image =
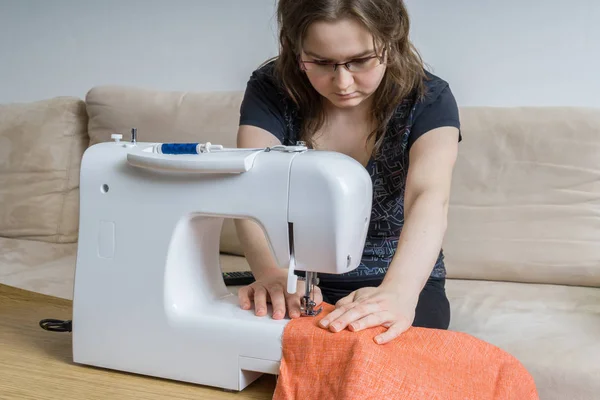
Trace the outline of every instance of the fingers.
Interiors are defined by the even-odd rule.
[[[406,322],[405,320],[400,320],[394,324],[389,327],[386,331],[374,337],[374,341],[378,344],[384,344],[389,342],[393,340],[399,336],[404,332],[410,328],[411,324]]]
[[[255,315],[260,316],[265,316],[268,310],[267,305],[270,301],[273,307],[273,319],[281,319],[285,317],[286,311],[286,307],[290,318],[297,318],[301,316],[301,299],[304,294],[304,289],[303,284],[298,285],[296,294],[289,294],[284,290],[284,286],[279,282],[259,282],[257,281],[252,284],[238,289],[238,295],[239,303],[242,308],[247,310],[251,308],[252,300],[254,303]],[[323,298],[321,290],[315,285],[313,295],[313,300],[318,305],[323,302]]]
[[[374,313],[368,315],[353,322],[348,325],[348,329],[355,332],[380,325],[389,327],[392,324],[388,321],[392,321],[393,315],[389,312],[380,312]]]
[[[303,281],[299,281],[296,289],[296,293],[292,294],[288,294],[286,290],[286,298],[288,309],[288,313],[289,317],[293,319],[295,318],[299,318],[301,314],[301,299],[304,293],[305,289],[304,283]]]
[[[241,287],[238,291],[238,300],[240,305],[242,309],[247,310],[249,310],[251,306],[251,298],[252,298],[254,294],[252,286],[243,286],[245,287]]]
[[[267,311],[267,291],[265,287],[261,285],[254,286],[254,293],[255,315],[262,316],[266,315]]]
[[[381,307],[378,303],[372,302],[365,302],[363,303],[352,303],[348,305],[344,305],[333,311],[325,318],[321,322],[321,326],[325,327],[329,327],[330,330],[334,332],[338,332],[346,328],[350,324],[372,313],[378,313],[381,311]]]
[[[274,285],[269,288],[269,294],[270,298],[273,308],[273,316],[272,314],[273,319],[281,319],[285,316],[286,308],[286,300],[283,289],[280,285]]]
[[[292,318],[299,318],[301,313],[301,305],[300,300],[302,296],[298,294],[298,291],[296,294],[290,295],[287,296],[288,313],[291,319]]]
[[[250,285],[243,287],[238,290],[238,295],[239,303],[242,309],[249,310],[251,306],[254,301],[255,315],[260,316],[265,316],[267,313],[267,303],[271,303],[273,307],[273,313],[272,317],[275,319],[281,319],[285,316],[286,310],[286,297],[282,286],[277,284],[273,284],[266,287],[262,284],[255,283]],[[298,315],[299,313],[299,301],[298,303]]]
[[[325,328],[329,327],[330,322],[335,320],[351,308],[357,305],[354,299],[356,292],[353,292],[341,299],[336,302],[334,311],[333,311],[325,318],[320,321],[320,325]]]

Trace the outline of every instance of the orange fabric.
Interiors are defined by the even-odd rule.
[[[533,379],[519,361],[499,348],[464,333],[413,327],[391,342],[383,345],[376,344],[372,339],[386,328],[378,327],[356,332],[346,330],[335,333],[317,326],[318,321],[334,309],[332,305],[323,303],[324,308],[319,316],[295,319],[289,322],[284,331],[281,367],[273,398],[277,400],[329,399],[344,400],[355,399],[438,400],[539,400]]]

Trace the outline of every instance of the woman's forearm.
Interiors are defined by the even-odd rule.
[[[407,295],[416,304],[418,297],[431,273],[440,252],[447,225],[447,212],[448,206],[447,197],[434,191],[428,192],[426,191],[416,196],[409,209],[406,210],[405,221],[399,240],[396,252],[386,274],[383,284],[387,286],[395,287]]]
[[[241,244],[247,261],[256,279],[270,272],[280,269],[271,253],[270,248],[264,233],[260,226],[254,221],[247,219],[235,219],[235,223],[238,239]]]

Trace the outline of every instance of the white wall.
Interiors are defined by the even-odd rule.
[[[434,72],[449,81],[459,102],[464,105],[564,105],[600,107],[600,0],[505,0],[501,1],[481,0],[406,0],[412,19],[412,34],[415,42],[426,61],[433,66]]]
[[[0,0],[0,103],[10,101],[27,101],[61,95],[72,95],[83,97],[90,87],[101,84],[122,84],[170,90],[234,90],[243,88],[252,70],[266,59],[275,55],[277,50],[274,9],[275,0]]]
[[[275,0],[0,0],[0,102],[29,101],[61,95],[83,96],[91,86],[102,84],[122,84],[169,90],[243,90],[250,72],[265,59],[276,54]],[[412,37],[433,72],[449,81],[461,105],[569,105],[600,106],[600,3],[595,0],[525,0],[486,1],[482,0],[407,0],[412,19]]]

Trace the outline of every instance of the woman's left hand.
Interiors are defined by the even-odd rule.
[[[375,342],[379,344],[387,343],[397,337],[411,326],[415,317],[416,300],[410,299],[404,294],[400,293],[398,289],[382,285],[378,287],[367,287],[356,290],[336,303],[336,309],[320,321],[321,327],[328,328],[333,332],[338,332],[346,328],[352,331],[358,331],[368,328],[378,326],[386,326],[387,330],[374,338]]]

